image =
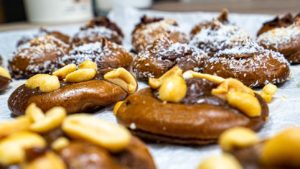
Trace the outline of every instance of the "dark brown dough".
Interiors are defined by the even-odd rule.
[[[32,89],[28,88],[24,85],[17,88],[11,95],[8,100],[8,105],[11,111],[13,116],[23,115],[27,107],[31,103],[36,103],[36,105],[44,111],[48,110],[55,106],[61,106],[65,108],[68,113],[75,113],[90,112],[124,99],[126,98],[127,94],[122,88],[116,85],[111,83],[104,80],[93,80],[89,81],[77,83],[66,84],[62,83],[60,88],[52,92],[44,93],[40,92],[39,89]]]
[[[151,45],[147,47],[147,50],[140,52],[135,58],[133,62],[133,71],[136,75],[138,79],[147,81],[151,77],[159,77],[176,65],[185,71],[190,70],[201,71],[203,67],[204,63],[204,59],[208,56],[201,50],[186,44],[179,43],[175,43],[171,41],[167,38],[162,38],[157,40]]]
[[[168,37],[171,41],[175,42],[184,43],[188,42],[188,38],[186,34],[181,31],[180,30],[176,21],[175,20],[159,18],[153,18],[145,16],[144,15],[141,19],[140,23],[135,26],[135,28],[132,33],[132,42],[133,50],[138,53],[146,49],[147,46],[150,45],[156,40],[162,37]]]
[[[263,126],[267,119],[268,115],[268,107],[267,105],[260,96],[256,95],[261,105],[262,109],[261,116],[253,118],[249,117],[238,110],[232,107],[222,100],[210,94],[210,92],[205,92],[211,90],[211,84],[205,84],[204,79],[190,79],[187,81],[188,87],[188,94],[185,103],[165,103],[158,99],[157,98],[154,91],[149,88],[143,89],[128,97],[122,105],[119,108],[116,115],[119,123],[123,124],[132,130],[137,135],[152,141],[163,141],[171,143],[188,144],[196,144],[201,145],[211,143],[215,143],[222,132],[232,127],[241,126],[247,127],[257,131]],[[189,92],[198,93],[200,94],[195,97]],[[203,88],[200,86],[205,86],[208,88]],[[198,87],[194,86],[198,84]]]
[[[104,73],[116,68],[122,67],[129,70],[133,59],[133,57],[126,49],[121,46],[109,41],[105,39],[100,40],[102,41],[82,45],[75,48],[70,51],[69,54],[59,59],[59,67],[62,67],[68,64],[73,63],[77,65],[81,63],[86,60],[90,60],[96,63],[98,67],[98,72],[100,73]]]
[[[97,17],[88,22],[86,25],[81,28],[79,32],[75,34],[72,40],[72,45],[75,46],[79,46],[83,44],[91,43],[100,41],[104,38],[118,44],[122,44],[122,41],[124,36],[120,28],[116,24],[106,17]]]

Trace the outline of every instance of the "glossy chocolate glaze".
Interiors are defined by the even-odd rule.
[[[26,107],[31,103],[35,103],[44,111],[48,110],[55,106],[60,106],[65,107],[68,113],[72,113],[87,112],[94,111],[102,107],[109,105],[118,101],[126,98],[127,94],[121,87],[104,80],[91,80],[86,82],[74,83],[61,83],[61,87],[53,92],[43,93],[37,89],[32,89],[28,88],[24,85],[17,88],[11,95],[8,100],[8,104],[13,116],[18,116],[24,114]]]
[[[130,95],[120,107],[117,113],[117,118],[119,122],[133,130],[133,132],[142,137],[154,141],[165,141],[170,143],[191,144],[201,144],[215,143],[222,132],[231,127],[242,126],[250,128],[254,130],[259,130],[264,124],[268,116],[268,107],[261,97],[257,95],[256,96],[262,107],[261,116],[253,118],[249,117],[235,108],[231,107],[228,103],[210,94],[211,90],[214,85],[203,79],[187,79],[188,89],[187,97],[183,99],[182,103],[165,103],[158,99],[155,95],[156,92],[149,88],[143,89],[132,95]]]

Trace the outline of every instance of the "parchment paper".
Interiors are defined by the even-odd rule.
[[[291,79],[280,87],[273,102],[269,105],[270,111],[270,118],[263,129],[258,133],[263,137],[269,136],[287,127],[299,125],[300,121],[300,65],[298,66],[291,66]],[[217,145],[212,145],[200,147],[193,147],[176,145],[162,144],[153,144],[148,144],[157,166],[160,169],[195,169],[200,162],[204,158],[220,152]],[[181,27],[188,33],[193,26],[197,23],[204,20],[208,20],[218,15],[218,13],[205,13],[201,12],[183,13],[175,13],[151,11],[142,11],[122,6],[113,9],[108,16],[120,25],[125,35],[125,39],[124,44],[127,49],[130,49],[130,34],[135,24],[139,22],[140,17],[145,14],[152,16],[170,17],[176,19]],[[24,31],[5,32],[0,33],[0,53],[4,58],[6,60],[12,56],[12,52],[16,50],[16,44],[17,40],[26,35],[31,35],[37,32],[37,30],[28,30]],[[263,22],[273,17],[268,15],[238,14],[230,14],[230,20],[233,22],[249,31],[254,38],[257,31]],[[10,118],[10,112],[7,105],[8,98],[15,88],[24,83],[24,81],[13,81],[7,91],[0,93],[0,102],[1,106],[0,113],[0,121]],[[96,116],[105,119],[112,121],[116,121],[112,113],[112,107],[109,107],[96,113]],[[78,30],[80,25],[70,25],[68,26],[52,27],[49,29],[58,30],[71,35]],[[140,84],[141,88],[146,85]]]

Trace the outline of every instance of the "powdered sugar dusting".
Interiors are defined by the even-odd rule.
[[[117,32],[102,26],[96,26],[98,27],[88,28],[89,29],[79,31],[75,36],[76,36],[81,39],[86,38],[93,38],[93,36],[102,36],[109,39],[115,36],[118,36]]]

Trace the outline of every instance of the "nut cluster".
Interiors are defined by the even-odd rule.
[[[126,69],[122,68],[118,68],[113,70],[109,72],[108,72],[104,75],[104,79],[113,83],[121,87],[126,91],[131,94],[132,93],[134,93],[137,89],[138,85],[136,80],[134,76],[129,72]]]
[[[59,79],[55,76],[50,75],[46,74],[36,74],[30,78],[25,82],[25,86],[32,89],[38,88],[43,92],[50,92],[56,90],[60,88],[60,84]]]
[[[90,80],[94,78],[96,74],[97,70],[97,64],[89,60],[85,60],[85,61],[81,63],[78,67],[78,70],[76,70],[76,65],[74,64],[70,64],[63,67],[53,72],[53,74],[61,79],[63,79],[67,82],[81,82]]]
[[[164,101],[175,102],[179,102],[185,97],[187,90],[187,86],[185,81],[183,78],[182,74],[182,70],[177,66],[175,66],[159,78],[150,78],[149,80],[149,84],[151,88],[158,89],[159,93],[159,98]]]
[[[0,166],[20,165],[23,167],[30,169],[50,168],[61,169],[65,169],[66,167],[63,161],[55,152],[60,150],[69,145],[70,141],[74,139],[82,140],[102,147],[112,152],[117,152],[122,150],[127,147],[131,139],[131,136],[127,129],[119,125],[99,119],[87,114],[81,114],[71,115],[67,117],[65,109],[61,107],[54,107],[46,112],[45,113],[33,103],[27,107],[25,115],[12,120],[0,123]],[[57,128],[61,128],[68,138],[62,136],[53,141],[50,146],[42,135],[43,135]],[[37,148],[48,149],[46,153],[38,157],[31,161],[26,161],[26,149]]]
[[[228,78],[229,79],[225,79],[222,83],[220,83],[218,87],[212,90],[212,94],[221,98],[225,100],[232,106],[237,108],[247,115],[251,117],[256,117],[261,115],[261,106],[258,100],[255,96],[255,92],[253,90],[246,86],[241,82],[236,79]]]

